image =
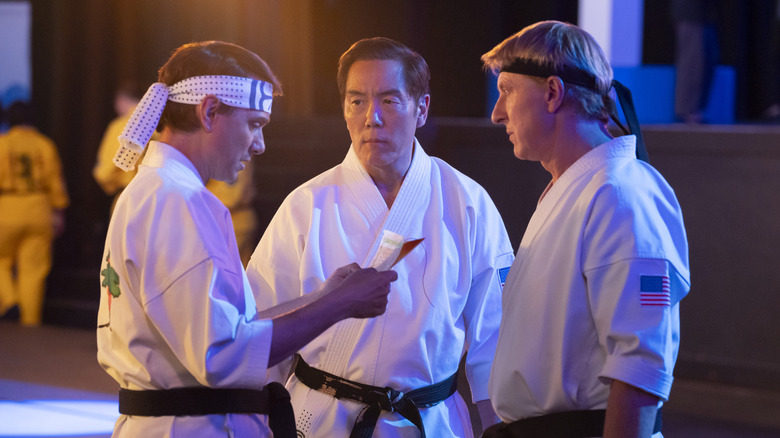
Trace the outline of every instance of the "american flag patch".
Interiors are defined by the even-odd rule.
[[[510,268],[511,267],[503,267],[505,268],[500,268],[498,271],[499,282],[501,287],[503,288],[507,278]]]
[[[670,306],[671,302],[670,293],[670,282],[668,276],[640,276],[640,302],[642,306]]]

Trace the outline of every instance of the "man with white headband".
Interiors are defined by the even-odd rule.
[[[356,42],[340,57],[337,77],[345,120],[352,142],[342,163],[307,182],[290,194],[274,216],[246,269],[259,303],[271,305],[311,294],[325,279],[325,273],[353,258],[362,259],[364,266],[374,265],[393,242],[419,242],[395,267],[399,276],[390,295],[388,309],[384,316],[365,321],[345,320],[300,350],[295,363],[278,367],[283,379],[291,367],[294,374],[288,382],[300,437],[471,437],[473,428],[467,406],[457,390],[457,370],[465,356],[465,373],[483,422],[497,422],[486,395],[489,371],[497,340],[503,279],[513,259],[511,244],[499,213],[486,191],[480,185],[441,160],[428,155],[415,137],[415,131],[426,123],[430,102],[428,65],[422,57],[403,44],[387,38],[369,38]]]
[[[502,422],[485,431],[484,437],[661,437],[660,407],[669,396],[679,344],[679,302],[690,289],[687,239],[680,206],[671,187],[648,162],[628,90],[612,79],[612,70],[596,41],[582,29],[566,23],[549,21],[537,23],[510,37],[481,57],[487,68],[498,74],[499,97],[492,114],[493,123],[504,125],[518,159],[537,161],[553,176],[529,222],[504,288],[503,317],[490,380],[490,399]],[[632,134],[613,138],[606,125],[616,108],[608,92],[614,85]]]
[[[208,179],[232,181],[250,158],[265,151],[262,129],[269,121],[273,96],[281,94],[280,85],[262,58],[238,46],[221,42],[206,42],[182,45],[160,70],[159,79],[148,91],[123,132],[115,161],[123,169],[132,169],[158,122],[161,128],[160,141],[151,141],[137,174],[118,199],[109,227],[101,268],[101,293],[97,331],[99,364],[120,384],[119,403],[120,415],[113,434],[120,437],[163,436],[260,436],[291,437],[295,434],[288,394],[280,384],[266,384],[266,369],[285,358],[333,324],[345,318],[368,318],[384,313],[390,284],[396,273],[362,269],[354,264],[337,268],[313,300],[280,309],[267,309],[259,314],[239,257],[228,209],[203,186]]]

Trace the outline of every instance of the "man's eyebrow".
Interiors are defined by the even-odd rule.
[[[394,89],[383,90],[376,94],[380,96],[403,96],[404,92],[400,89],[392,88]],[[366,96],[367,93],[355,90],[346,90],[346,94],[350,96]]]
[[[395,89],[384,90],[379,93],[379,95],[384,96],[391,95],[396,96],[400,96],[404,95],[404,91],[397,89],[393,88]]]

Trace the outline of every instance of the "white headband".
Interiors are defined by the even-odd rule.
[[[208,95],[215,95],[222,103],[234,107],[256,110],[261,110],[270,114],[273,96],[273,86],[270,82],[241,77],[214,75],[212,76],[197,76],[182,80],[169,87],[159,82],[151,85],[137,106],[121,134],[118,138],[120,145],[113,160],[114,164],[125,171],[133,170],[137,161],[155,130],[167,101],[171,101],[186,104],[197,105]]]

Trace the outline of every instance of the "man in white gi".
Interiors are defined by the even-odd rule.
[[[679,302],[690,290],[687,240],[680,207],[672,189],[658,172],[646,162],[637,159],[645,156],[632,104],[623,100],[623,87],[612,80],[612,70],[594,38],[575,26],[558,22],[541,22],[526,28],[501,43],[482,57],[486,67],[498,75],[499,97],[492,115],[493,123],[505,125],[517,159],[539,161],[552,177],[526,230],[507,280],[503,297],[503,320],[490,382],[490,400],[503,422],[486,430],[485,437],[661,437],[659,407],[668,399],[679,343]],[[615,108],[608,94],[614,85],[633,135],[613,138],[605,127]]]
[[[160,70],[159,81],[149,89],[121,136],[115,164],[131,170],[159,121],[162,128],[160,141],[151,141],[137,175],[119,197],[109,228],[101,268],[101,297],[98,318],[98,361],[120,385],[119,416],[113,435],[126,437],[295,436],[294,419],[286,390],[276,382],[265,387],[267,370],[336,322],[346,318],[368,318],[384,312],[394,272],[382,272],[353,265],[334,270],[333,274],[311,303],[259,313],[241,263],[228,210],[203,184],[210,179],[232,182],[252,156],[264,152],[263,127],[269,122],[272,97],[281,93],[278,81],[262,59],[242,47],[220,42],[191,43],[178,49]]]
[[[434,437],[472,436],[472,428],[464,400],[455,393],[455,376],[462,356],[466,354],[466,373],[474,399],[490,425],[498,421],[487,399],[487,381],[500,319],[500,295],[504,277],[514,256],[501,216],[483,187],[442,161],[427,155],[415,137],[415,130],[426,122],[430,103],[428,66],[421,56],[400,43],[381,37],[356,42],[340,59],[337,78],[346,122],[352,143],[343,162],[297,188],[286,199],[267,228],[246,270],[260,305],[272,306],[312,292],[325,280],[325,274],[341,264],[356,260],[364,266],[381,266],[385,254],[405,241],[425,239],[394,267],[400,279],[394,283],[385,316],[367,321],[348,320],[333,327],[302,349],[286,387],[290,390],[300,437],[324,437],[418,437],[427,432]],[[285,379],[289,366],[280,370],[280,378]]]

